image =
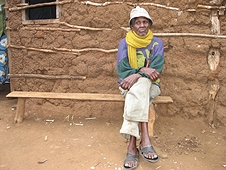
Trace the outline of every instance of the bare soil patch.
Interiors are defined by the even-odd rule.
[[[0,89],[0,147],[1,152],[0,157],[0,170],[24,170],[28,169],[37,170],[63,170],[65,169],[70,170],[93,169],[100,170],[105,169],[118,170],[122,169],[122,165],[125,158],[127,143],[123,137],[118,133],[122,122],[121,114],[114,118],[100,117],[96,116],[96,119],[88,119],[74,115],[68,115],[61,109],[62,116],[56,115],[52,112],[48,112],[53,122],[45,121],[50,118],[43,114],[35,115],[34,108],[46,110],[50,111],[42,106],[33,106],[33,111],[26,110],[27,114],[22,124],[13,124],[17,99],[8,99],[4,96],[10,91],[7,85],[3,85]],[[151,141],[161,157],[160,161],[154,164],[147,163],[140,158],[140,163],[137,169],[170,170],[222,170],[226,169],[226,127],[221,127],[214,129],[206,125],[203,120],[197,118],[193,120],[174,116],[170,117],[159,115],[154,125],[155,135]]]

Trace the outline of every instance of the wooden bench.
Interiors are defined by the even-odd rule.
[[[7,95],[6,96],[6,97],[13,98],[18,98],[17,105],[16,114],[14,120],[15,123],[22,123],[23,121],[25,109],[25,102],[27,98],[51,99],[65,99],[85,101],[103,101],[118,102],[122,102],[124,101],[124,97],[120,94],[107,94],[87,93],[65,93],[45,92],[35,92],[17,91],[13,91]],[[150,136],[153,136],[153,126],[155,119],[155,114],[154,106],[153,104],[172,103],[173,101],[170,96],[158,96],[154,99],[153,103],[150,107],[149,118],[149,130]]]

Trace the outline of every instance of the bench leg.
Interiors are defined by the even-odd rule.
[[[156,113],[154,107],[154,106],[152,103],[149,108],[149,115],[148,128],[149,134],[152,138],[154,135],[154,125]]]
[[[17,104],[16,115],[14,119],[14,123],[22,123],[23,122],[25,107],[25,100],[27,99],[22,98],[18,98]]]

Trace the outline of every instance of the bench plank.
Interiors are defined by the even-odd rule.
[[[124,97],[120,94],[106,94],[88,93],[65,93],[47,92],[35,92],[17,91],[13,91],[6,96],[7,97],[14,98],[12,97],[21,98],[31,98],[56,99],[71,99],[76,100],[99,101],[124,101]],[[172,103],[173,101],[171,97],[169,96],[158,96],[154,99],[153,103],[155,104],[162,103]]]
[[[68,99],[72,100],[89,101],[106,101],[119,102],[124,101],[124,97],[120,94],[108,94],[88,93],[66,93],[46,92],[35,92],[17,91],[13,91],[7,95],[5,96],[7,97],[14,98],[12,97],[18,98],[16,114],[14,119],[14,123],[22,123],[23,121],[25,109],[25,102],[27,98],[31,98],[50,99]],[[152,105],[150,105],[149,114],[149,123],[148,121],[149,127],[149,132],[150,136],[153,136],[153,127],[155,119],[155,111],[154,106],[153,104],[163,103],[167,104],[168,103],[172,103],[173,101],[171,97],[169,96],[157,96],[154,100]]]

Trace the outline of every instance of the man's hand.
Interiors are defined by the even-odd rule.
[[[139,74],[133,74],[129,76],[124,79],[120,84],[121,87],[126,90],[128,89],[129,90],[136,81],[141,77],[143,77]]]
[[[156,81],[160,76],[160,73],[155,70],[156,69],[144,67],[141,69],[140,68],[140,72],[142,72],[149,76],[149,77],[152,81]]]

